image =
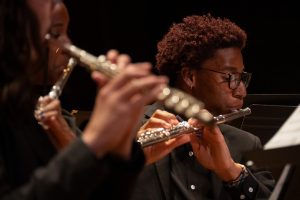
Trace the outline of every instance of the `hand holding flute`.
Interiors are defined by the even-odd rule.
[[[143,135],[147,130],[151,130],[170,129],[175,126],[178,125],[179,122],[175,115],[166,111],[160,110],[159,109],[154,112],[149,120],[140,128],[137,141],[143,146],[144,146],[144,151],[146,158],[146,164],[150,164],[158,160],[159,160],[168,154],[175,148],[181,145],[189,142],[190,140],[189,136],[186,134],[177,135],[177,137],[167,138],[166,136],[161,142],[157,141],[147,142],[145,147],[143,142],[139,141],[141,140],[141,135]]]
[[[189,122],[192,126],[201,129],[201,135],[200,137],[195,134],[189,134],[190,138],[190,143],[192,147],[194,155],[200,164],[206,168],[214,172],[221,180],[225,182],[229,182],[236,179],[241,173],[244,167],[240,164],[235,162],[231,156],[230,152],[223,135],[219,127],[215,125],[213,126],[203,126],[199,120],[191,119],[190,118]]]
[[[38,101],[39,107],[40,108],[35,111],[35,117],[40,125],[41,125],[50,138],[52,143],[53,143],[57,150],[61,150],[76,138],[76,130],[71,128],[66,119],[63,113],[59,99],[54,99],[49,96],[42,96],[44,97],[40,97]],[[69,118],[71,117],[70,115]]]
[[[118,71],[120,68],[123,72],[116,73],[114,79],[110,81],[109,87],[103,87],[99,93],[99,98],[103,100],[96,101],[95,110],[99,105],[106,104],[113,104],[114,101],[119,101],[118,106],[113,109],[116,111],[108,113],[115,113],[110,117],[103,118],[101,114],[93,113],[90,120],[92,122],[87,126],[88,134],[84,134],[83,138],[88,143],[92,143],[91,132],[107,120],[112,121],[116,121],[111,117],[116,116],[123,116],[123,112],[131,110],[133,116],[127,115],[123,120],[119,120],[119,126],[125,119],[130,120],[137,120],[142,112],[134,112],[135,107],[141,108],[143,104],[150,100],[160,92],[161,88],[168,80],[164,77],[157,77],[153,75],[150,75],[151,66],[147,63],[138,63],[134,64],[130,63],[130,57],[125,54],[119,54],[116,50],[112,50],[107,53],[105,61],[110,66],[118,66]],[[52,112],[51,119],[60,119],[59,114],[61,110],[59,102],[56,98],[60,95],[61,91],[53,88],[63,88],[61,87],[52,87],[52,90],[48,93],[48,97],[40,98],[37,108],[43,108],[36,112],[36,116],[47,131],[53,130],[53,123],[49,123],[49,117]],[[131,133],[132,129],[136,126],[136,123],[131,123],[131,128],[126,128],[128,138],[115,138],[110,143],[117,140],[124,141],[117,146],[115,152],[128,155],[129,148],[136,134]],[[61,131],[51,131],[52,136],[55,136],[55,143],[63,144],[61,147],[68,145],[75,137],[68,137],[68,139],[62,139],[58,136],[64,135],[67,131],[63,128],[65,123],[60,123],[60,130],[64,132],[63,134],[59,133]],[[93,78],[100,86],[107,85],[109,78],[95,70],[91,73]],[[105,112],[110,106],[101,107],[101,113]],[[112,124],[109,131],[113,133],[113,128],[120,128]],[[65,81],[58,80],[55,86],[57,86]],[[91,145],[95,152],[97,148],[94,143]],[[58,92],[54,99],[52,94]],[[143,93],[144,89],[147,89],[148,93]],[[133,99],[130,102],[131,94]],[[127,98],[123,97],[127,93]],[[120,111],[120,115],[116,115]],[[104,137],[100,139],[104,141]],[[119,99],[122,97],[122,101]],[[98,121],[96,123],[92,121]]]
[[[214,125],[207,126],[206,124],[201,123],[201,121],[194,119],[189,119],[188,122],[184,121],[178,121],[178,117],[169,112],[160,110],[156,110],[151,117],[141,128],[138,135],[137,140],[144,148],[144,152],[146,153],[148,164],[149,164],[163,157],[169,153],[175,148],[185,143],[191,142],[202,141],[202,134],[208,134],[206,129],[214,131],[211,131],[214,136],[221,137],[218,133],[221,131],[215,125],[225,123],[234,119],[248,115],[252,112],[249,108],[245,108],[231,113],[214,117]],[[227,146],[223,144],[222,149],[226,151]],[[157,150],[162,154],[156,154]],[[156,157],[158,155],[161,157]]]
[[[56,81],[49,92],[46,96],[41,96],[38,100],[34,114],[34,115],[38,122],[49,136],[56,149],[60,150],[62,149],[73,140],[76,136],[74,132],[76,130],[72,130],[62,114],[62,110],[60,102],[58,98],[61,94],[64,87],[73,69],[77,62],[72,58],[70,58],[67,66],[63,70],[60,76]]]
[[[162,141],[168,140],[182,134],[193,133],[201,134],[201,130],[198,128],[194,127],[187,122],[182,120],[182,118],[180,123],[177,122],[170,127],[165,123],[161,124],[161,126],[154,129],[153,128],[152,126],[150,130],[145,129],[145,127],[149,127],[149,123],[152,121],[157,121],[159,120],[154,117],[159,116],[158,112],[159,113],[164,111],[157,110],[148,122],[142,127],[143,131],[141,130],[140,129],[139,135],[137,141],[140,142],[143,147],[146,147]],[[243,116],[251,114],[251,110],[247,106],[247,108],[236,110],[230,113],[222,115],[215,116],[210,124],[204,124],[202,125],[210,126],[216,124],[218,124],[225,123]],[[204,112],[209,113],[207,110],[204,109],[199,112]],[[174,118],[173,121],[176,120],[175,116],[173,117],[170,116],[169,122],[171,118]]]

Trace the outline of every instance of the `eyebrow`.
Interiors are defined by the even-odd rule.
[[[236,72],[237,67],[231,66],[222,66],[221,70],[225,70],[231,72]],[[242,71],[243,73],[245,69],[245,68],[243,66]]]

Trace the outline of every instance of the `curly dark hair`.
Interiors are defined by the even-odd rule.
[[[170,78],[170,85],[174,84],[177,78],[176,75],[181,68],[185,66],[195,68],[200,66],[207,59],[213,56],[215,51],[222,48],[233,47],[237,47],[241,49],[245,47],[247,36],[244,30],[228,19],[215,18],[208,14],[209,15],[197,16],[196,15],[185,17],[181,23],[173,24],[169,30],[169,31],[157,45],[158,51],[156,56],[157,68],[161,74],[166,75]]]

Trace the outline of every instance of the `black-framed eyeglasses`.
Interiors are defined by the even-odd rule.
[[[252,73],[245,72],[239,73],[228,73],[214,70],[205,68],[200,68],[200,70],[205,70],[221,74],[227,75],[226,81],[228,82],[228,85],[230,89],[234,90],[239,87],[241,80],[246,88],[247,88],[249,84],[251,79]]]

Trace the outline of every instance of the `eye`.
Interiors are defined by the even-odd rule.
[[[55,39],[59,38],[62,34],[63,33],[62,29],[60,25],[54,25],[50,30],[50,32],[51,36]]]
[[[222,76],[225,81],[229,82],[234,80],[235,79],[233,74],[228,73],[230,74],[225,74]]]
[[[239,81],[241,78],[241,74],[237,74],[239,73],[235,74],[231,74],[230,79],[230,81]]]
[[[57,39],[61,34],[60,32],[52,31],[50,31],[50,33],[52,37],[53,38]]]

